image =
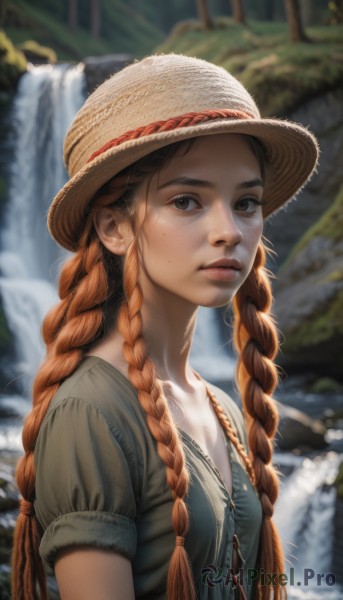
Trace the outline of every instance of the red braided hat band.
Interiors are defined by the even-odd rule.
[[[169,119],[165,121],[160,120],[133,130],[128,131],[120,136],[109,141],[93,153],[87,161],[87,163],[91,162],[97,157],[111,148],[119,145],[127,141],[136,139],[141,137],[145,137],[159,132],[170,131],[184,127],[189,127],[202,123],[218,119],[254,119],[254,115],[240,110],[219,109],[217,110],[207,110],[199,112],[191,112],[175,117]]]

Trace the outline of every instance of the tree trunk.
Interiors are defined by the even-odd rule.
[[[94,39],[98,39],[100,37],[101,25],[101,13],[100,0],[90,0],[90,25],[91,35]]]
[[[301,4],[301,13],[303,22],[306,26],[314,24],[315,20],[315,9],[313,0],[303,0]]]
[[[78,25],[78,0],[69,0],[68,5],[68,26],[70,30],[71,31],[75,31]]]
[[[233,15],[234,21],[238,23],[245,23],[245,13],[243,4],[243,0],[231,0],[232,11]]]
[[[205,29],[212,29],[214,28],[214,24],[209,11],[206,0],[197,0],[197,7],[199,19],[202,23]]]
[[[308,42],[309,40],[305,34],[302,24],[300,13],[299,3],[298,0],[285,0],[285,7],[289,28],[290,38],[292,42]]]

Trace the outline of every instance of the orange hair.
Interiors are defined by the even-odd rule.
[[[139,260],[136,242],[131,245],[122,266],[119,258],[108,253],[101,243],[93,227],[94,212],[117,201],[116,207],[121,208],[121,198],[129,196],[130,188],[172,156],[180,145],[185,145],[179,143],[161,151],[135,164],[128,170],[132,177],[118,176],[98,194],[88,216],[77,253],[62,268],[59,287],[60,302],[46,317],[43,324],[43,336],[47,349],[46,358],[39,370],[33,387],[33,409],[26,419],[23,430],[23,443],[25,454],[17,465],[17,483],[23,498],[15,531],[12,564],[12,600],[47,600],[47,591],[44,570],[39,551],[41,531],[33,509],[35,493],[35,471],[33,455],[36,439],[52,398],[63,381],[74,372],[93,343],[101,338],[114,320],[124,340],[124,353],[128,366],[129,379],[137,390],[138,399],[146,414],[148,428],[157,443],[157,451],[166,468],[166,475],[173,497],[172,523],[175,533],[175,546],[169,565],[167,585],[167,600],[196,600],[191,566],[184,544],[189,524],[189,517],[186,503],[189,481],[183,447],[152,361],[148,355],[142,332],[143,328],[141,312],[143,296],[139,281]],[[275,329],[269,314],[271,299],[270,285],[264,271],[265,253],[261,243],[251,272],[234,301],[235,319],[235,342],[239,353],[238,380],[241,390],[244,410],[248,417],[250,460],[235,431],[215,397],[208,393],[223,429],[243,460],[252,483],[256,484],[261,500],[264,516],[258,562],[268,573],[283,573],[283,564],[280,540],[271,519],[278,490],[278,478],[270,464],[273,438],[277,425],[277,413],[271,395],[277,380],[273,359],[278,347]],[[279,600],[285,592],[284,588],[276,587],[271,591],[269,586],[260,587],[259,596],[264,600]]]
[[[278,476],[271,463],[274,438],[278,423],[278,412],[272,394],[278,382],[277,370],[273,361],[279,349],[279,344],[276,328],[270,314],[272,298],[270,282],[265,268],[266,256],[264,245],[260,243],[255,259],[252,271],[237,293],[233,302],[234,314],[234,341],[238,353],[237,380],[243,402],[243,410],[247,418],[249,448],[251,453],[257,489],[262,504],[263,516],[258,561],[258,567],[268,574],[282,574],[284,567],[284,557],[280,538],[272,519],[273,513],[273,506],[277,499],[279,488]],[[285,587],[273,586],[273,595],[268,586],[259,586],[262,600],[287,598]]]

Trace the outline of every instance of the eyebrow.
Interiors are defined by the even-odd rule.
[[[193,187],[197,187],[211,189],[215,189],[215,184],[211,182],[206,180],[184,177],[177,177],[166,182],[156,188],[159,190],[170,186],[177,185],[185,185]],[[263,187],[263,183],[261,179],[257,178],[255,179],[243,182],[237,186],[237,189],[247,189],[259,186],[259,187]]]

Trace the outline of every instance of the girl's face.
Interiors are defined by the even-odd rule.
[[[134,199],[138,202],[138,241],[141,257],[141,283],[145,300],[155,298],[165,303],[182,301],[194,306],[219,307],[229,303],[251,270],[263,229],[262,204],[263,187],[258,160],[242,135],[230,134],[220,134],[197,139],[189,151],[184,155],[179,151],[162,170],[137,188]]]

